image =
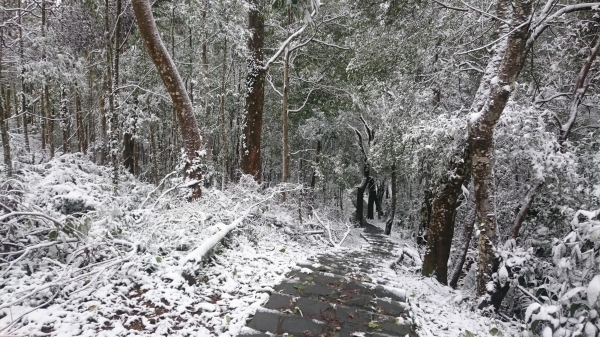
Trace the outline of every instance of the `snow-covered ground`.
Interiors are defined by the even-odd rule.
[[[392,287],[405,289],[410,302],[421,337],[461,337],[484,336],[521,336],[516,322],[504,322],[492,317],[482,316],[479,311],[475,310],[475,289],[468,286],[462,289],[455,289],[439,283],[433,278],[422,277],[418,272],[414,272],[419,267],[405,266],[399,264],[382,269],[382,273],[371,277],[383,279],[385,283]],[[407,240],[400,229],[393,229],[391,239],[398,244],[396,255],[400,255],[404,252],[410,255],[418,255],[414,240]],[[386,224],[382,222],[373,223],[383,229]]]
[[[47,163],[36,165],[20,164],[16,179],[2,181],[3,202],[18,211],[48,215],[61,225],[34,215],[21,215],[3,219],[3,226],[14,228],[16,233],[2,233],[17,243],[8,260],[0,260],[0,335],[111,336],[158,335],[206,336],[211,335],[235,335],[258,306],[266,300],[273,286],[280,282],[297,260],[305,259],[309,254],[327,249],[327,242],[303,232],[319,226],[315,222],[298,220],[297,204],[279,203],[280,193],[273,189],[263,190],[252,181],[245,181],[225,191],[206,190],[201,199],[192,203],[182,201],[175,191],[162,195],[164,191],[179,183],[178,178],[167,179],[162,190],[154,191],[154,186],[138,182],[131,176],[122,174],[118,192],[114,195],[110,170],[90,163],[83,155],[73,154],[58,157]],[[198,256],[196,248],[209,241],[236,220],[239,224],[221,244],[204,256]],[[6,248],[2,257],[9,256],[10,249]]]
[[[288,186],[288,203],[281,203],[278,189],[264,189],[248,179],[221,191],[207,189],[199,201],[184,202],[174,189],[180,182],[176,174],[166,180],[159,190],[122,172],[118,192],[114,192],[110,170],[92,163],[82,154],[69,154],[38,164],[18,164],[16,179],[4,179],[0,183],[0,199],[7,209],[29,213],[5,218],[0,214],[2,247],[0,258],[0,336],[235,336],[257,308],[266,301],[272,289],[296,263],[315,253],[325,251],[341,240],[348,227],[341,220],[349,217],[333,210],[318,210],[319,219],[308,217],[305,209],[302,221],[298,210],[296,186]],[[489,336],[499,331],[505,336],[518,335],[516,327],[478,314],[465,293],[441,285],[402,268],[391,269],[386,267],[381,275],[371,275],[394,287],[406,289],[422,336]],[[205,243],[219,237],[234,221],[239,223],[220,244],[203,256],[198,251]],[[342,246],[359,250],[365,243],[360,236],[360,229],[352,228]],[[409,248],[411,243],[402,239],[399,231],[395,229],[392,239],[399,243],[399,247]],[[333,230],[331,241],[324,224]],[[322,234],[305,234],[315,230],[324,230]]]

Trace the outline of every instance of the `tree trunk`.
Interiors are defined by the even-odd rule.
[[[317,173],[319,163],[320,159],[321,145],[321,139],[317,140],[317,145],[315,159],[315,167],[311,177],[310,190],[310,207],[311,211],[314,206],[314,199],[316,183]]]
[[[0,139],[2,140],[4,164],[6,167],[8,177],[11,177],[13,173],[12,166],[12,162],[10,148],[10,140],[8,132],[8,124],[6,111],[9,110],[9,105],[6,106],[0,102]],[[0,80],[2,77],[2,60],[4,55],[3,44],[0,43]],[[2,86],[1,94],[4,98],[4,87]],[[0,31],[0,38],[4,37],[3,31]]]
[[[498,23],[498,35],[503,38],[496,44],[471,109],[472,113],[469,122],[469,144],[471,148],[472,173],[473,175],[477,218],[476,223],[479,231],[478,244],[479,257],[477,279],[477,296],[488,295],[480,305],[494,304],[497,309],[500,303],[492,303],[495,294],[500,290],[496,284],[495,287],[487,287],[492,280],[492,274],[497,270],[498,264],[495,252],[495,247],[497,239],[497,226],[495,210],[495,191],[493,170],[494,162],[494,151],[493,136],[494,128],[502,113],[513,89],[515,81],[525,60],[526,52],[526,45],[529,35],[529,23],[532,6],[532,2],[527,0],[518,0],[513,2],[508,0],[498,0],[497,7],[497,15],[502,21]]]
[[[100,154],[99,163],[101,165],[105,165],[106,159],[107,138],[108,134],[105,94],[108,90],[108,82],[106,74],[103,74],[102,85],[102,92],[100,95],[99,111],[100,117],[100,139],[99,150]]]
[[[110,27],[109,20],[110,16],[109,5],[109,0],[105,0],[105,36],[106,58],[107,88],[108,104],[108,123],[109,129],[108,134],[110,139],[108,146],[113,172],[112,178],[113,190],[116,195],[118,188],[119,174],[118,176],[119,163],[117,158],[118,148],[118,123],[114,105],[115,79],[113,72],[113,49],[110,37]]]
[[[80,95],[78,89],[75,94],[76,116],[77,133],[78,141],[78,151],[84,154],[86,153],[86,149],[84,144],[85,140],[84,131],[83,117],[81,109],[81,100]]]
[[[47,133],[46,120],[48,116],[47,111],[45,104],[45,97],[44,99],[46,85],[45,80],[45,70],[44,73],[44,81],[42,82],[41,97],[40,101],[41,109],[40,113],[42,117],[41,118],[41,147],[44,151],[46,148]],[[41,0],[41,31],[42,39],[45,40],[46,34],[45,26],[46,24],[46,13],[45,0]],[[42,51],[42,61],[46,61],[46,57],[45,48]]]
[[[248,86],[246,97],[246,120],[244,126],[244,137],[242,147],[242,156],[241,169],[243,173],[252,175],[254,179],[260,182],[262,178],[261,159],[261,141],[263,117],[264,93],[264,83],[266,72],[264,65],[264,57],[263,53],[264,39],[264,18],[260,12],[259,8],[260,4],[260,0],[247,0],[250,6],[249,15],[249,27],[251,34],[248,44],[248,48],[251,54],[246,82]]]
[[[289,179],[290,171],[289,136],[289,127],[288,108],[289,86],[290,81],[289,78],[289,70],[290,52],[289,47],[286,46],[284,54],[284,73],[282,97],[282,117],[283,143],[283,147],[282,151],[283,155],[282,162],[282,182],[287,183]],[[285,193],[282,198],[285,200]]]
[[[201,188],[199,183],[201,178],[201,173],[198,168],[199,160],[199,152],[201,148],[201,139],[196,119],[193,113],[191,102],[186,92],[184,84],[174,63],[163,44],[159,34],[153,17],[149,0],[132,0],[132,5],[139,29],[146,49],[156,67],[165,86],[171,97],[179,122],[182,134],[183,143],[187,160],[184,170],[184,177],[196,180],[196,183],[191,185],[192,189],[192,194],[190,199],[195,199],[201,197]]]
[[[205,108],[206,129],[205,136],[206,161],[208,165],[212,165],[213,160],[212,153],[212,146],[211,141],[212,137],[211,126],[211,110],[209,93],[210,89],[209,82],[209,74],[208,63],[207,46],[208,36],[206,27],[207,17],[207,11],[208,1],[204,0],[202,2],[202,27],[201,25],[202,33],[202,50],[201,57],[204,80]]]
[[[538,182],[528,191],[526,196],[522,203],[518,213],[514,221],[510,232],[513,239],[517,239],[519,235],[520,228],[525,220],[527,213],[534,199],[536,194],[542,186],[543,186],[544,182]]]
[[[417,243],[419,246],[423,246],[427,244],[427,238],[430,224],[432,215],[432,201],[433,197],[432,193],[430,189],[425,189],[424,194],[423,202],[420,209],[419,228],[417,235]]]
[[[50,158],[53,158],[55,154],[54,133],[54,121],[55,117],[54,108],[50,105],[50,101],[49,86],[45,84],[44,90],[44,94],[45,104],[47,112],[49,118],[48,123],[48,127],[47,132],[49,149],[50,153]]]
[[[397,179],[396,164],[395,159],[392,164],[391,181],[392,197],[390,214],[386,222],[385,234],[390,235],[395,218],[397,198]]]
[[[470,168],[471,164],[469,147],[465,145],[462,153],[452,163],[452,173],[449,177],[445,177],[440,185],[440,189],[433,202],[431,220],[429,226],[427,240],[427,249],[424,260],[422,274],[425,276],[430,276],[434,274],[439,282],[443,284],[447,284],[448,263],[454,231],[455,212],[459,204],[459,197],[461,193],[463,184],[468,180],[470,173]]]
[[[459,246],[457,249],[453,259],[453,265],[452,270],[450,276],[449,284],[452,288],[456,288],[461,275],[473,234],[473,231],[475,223],[475,210],[473,206],[472,212],[469,212],[470,215],[464,222],[459,242]]]
[[[356,212],[355,219],[361,227],[364,222],[363,212],[364,204],[364,193],[368,183],[370,176],[370,170],[368,164],[365,164],[363,171],[363,179],[361,183],[357,188]]]
[[[559,144],[562,148],[563,144],[567,139],[577,118],[579,106],[589,87],[589,83],[586,79],[592,64],[600,51],[600,36],[594,45],[585,61],[583,66],[578,75],[573,86],[571,103],[569,109],[569,120],[561,126],[559,138]]]
[[[60,124],[62,133],[63,147],[63,153],[70,153],[69,142],[70,118],[67,107],[67,100],[64,85],[61,89],[61,95],[60,116],[60,120],[61,120]]]
[[[18,24],[19,44],[19,55],[20,77],[21,93],[20,91],[21,103],[21,108],[23,116],[23,129],[25,144],[25,150],[30,153],[30,147],[28,127],[28,117],[26,95],[24,57],[23,27],[22,24],[22,1],[18,0],[18,16],[17,20]]]
[[[376,185],[375,181],[371,176],[368,181],[367,187],[369,192],[368,197],[368,205],[367,218],[370,219],[374,219],[374,206],[377,198],[376,189]]]
[[[155,130],[154,121],[150,120],[149,124],[150,130],[152,157],[152,176],[154,184],[154,185],[158,186],[158,170],[157,155],[157,151],[155,137]]]
[[[227,56],[227,39],[225,36],[223,44],[223,64],[221,86],[220,108],[221,122],[221,166],[221,189],[224,190],[225,188],[227,169],[227,160],[228,148],[227,143],[226,122],[225,109],[226,87]]]

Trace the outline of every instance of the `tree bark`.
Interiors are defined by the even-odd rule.
[[[284,73],[282,97],[282,119],[283,147],[282,151],[283,155],[282,162],[282,182],[287,183],[289,179],[290,171],[289,137],[289,127],[288,108],[289,86],[290,81],[289,78],[289,72],[290,52],[289,47],[286,47],[284,54]],[[285,194],[283,194],[283,200],[285,200]]]
[[[560,129],[559,144],[562,148],[564,142],[567,140],[578,115],[578,109],[581,102],[586,93],[590,83],[586,80],[592,64],[600,51],[600,35],[585,61],[584,64],[577,77],[572,92],[572,98],[569,110],[569,117],[566,123],[563,124]]]
[[[367,183],[368,195],[368,202],[367,219],[374,219],[374,208],[376,201],[377,197],[376,190],[376,185],[375,180],[371,177],[369,177],[368,184]]]
[[[152,176],[154,185],[158,186],[158,170],[157,155],[157,151],[155,137],[155,130],[154,121],[150,119],[149,124],[151,141],[152,159]]]
[[[527,213],[534,199],[536,194],[542,186],[543,186],[544,182],[537,182],[527,193],[525,198],[522,203],[518,213],[514,221],[510,232],[513,239],[517,239],[519,235],[520,229],[522,225],[525,220]]]
[[[20,91],[21,104],[21,108],[23,124],[23,129],[25,144],[25,150],[30,153],[30,147],[28,127],[28,118],[26,96],[25,76],[24,57],[23,27],[22,24],[22,1],[18,0],[18,16],[17,21],[18,25],[19,45],[19,57],[20,77],[21,93]]]
[[[225,36],[224,40],[223,53],[223,67],[222,71],[220,103],[221,131],[221,189],[224,190],[226,181],[227,169],[227,160],[228,148],[227,141],[225,108],[226,86],[227,58],[227,39]]]
[[[63,149],[63,153],[69,153],[70,151],[69,145],[70,123],[70,117],[68,113],[66,93],[63,85],[61,88],[61,94],[60,117],[61,120],[60,124],[62,133]]]
[[[423,202],[421,206],[419,218],[419,229],[417,235],[417,243],[419,246],[423,246],[427,244],[427,240],[428,232],[432,216],[432,201],[433,197],[432,193],[430,189],[425,189],[424,194]]]
[[[8,128],[7,117],[6,111],[9,110],[8,105],[6,106],[0,102],[0,139],[2,140],[3,152],[4,165],[6,166],[7,173],[7,177],[11,177],[13,173],[12,166],[12,161],[10,149],[10,140],[8,132]],[[3,44],[0,43],[0,79],[2,75],[2,60],[4,55]],[[4,87],[2,86],[1,94],[4,98]],[[0,38],[4,37],[3,31],[0,31]]]
[[[48,116],[47,111],[45,104],[45,97],[44,99],[46,82],[45,75],[45,70],[44,72],[44,81],[42,82],[41,97],[40,101],[41,109],[40,113],[42,117],[41,120],[41,144],[42,150],[46,150],[47,130],[47,122],[46,120]],[[46,24],[46,11],[45,0],[41,0],[41,31],[42,39],[45,40],[46,34],[45,26]],[[45,49],[42,49],[42,61],[46,61],[46,56]]]
[[[317,145],[315,159],[315,167],[312,174],[311,178],[310,189],[310,209],[312,210],[314,206],[314,199],[315,191],[317,176],[317,172],[320,159],[321,147],[321,139],[317,140]]]
[[[76,116],[77,133],[78,141],[78,151],[84,154],[86,153],[85,142],[84,128],[82,111],[81,110],[81,99],[78,89],[75,94]]]
[[[391,181],[392,197],[390,215],[386,222],[385,234],[390,235],[395,218],[397,198],[397,179],[396,164],[395,159],[392,164]]]
[[[47,134],[48,140],[47,142],[49,146],[50,158],[53,158],[55,154],[54,133],[54,120],[55,116],[54,109],[50,104],[49,86],[45,85],[44,89],[44,93],[45,105],[47,110],[48,118],[49,116]]]
[[[455,212],[459,204],[459,197],[461,193],[463,184],[469,179],[471,163],[470,160],[470,149],[468,145],[464,145],[462,153],[452,162],[452,174],[444,178],[440,185],[440,189],[433,202],[431,220],[429,226],[427,240],[427,248],[423,264],[422,274],[425,276],[430,276],[434,274],[439,282],[443,284],[447,284],[448,263],[454,231]]]
[[[248,48],[251,54],[246,82],[248,86],[246,97],[246,120],[244,126],[244,137],[242,145],[242,156],[241,169],[244,174],[248,174],[254,177],[259,183],[262,179],[261,156],[261,143],[263,116],[264,94],[264,84],[266,73],[263,50],[264,42],[264,18],[259,9],[260,4],[260,0],[247,0],[250,6],[249,15],[249,27],[251,34],[248,44]]]
[[[524,63],[527,49],[526,45],[529,35],[529,23],[532,7],[532,2],[528,0],[517,0],[513,2],[508,0],[497,0],[497,15],[500,19],[498,33],[502,38],[496,45],[471,108],[472,113],[469,122],[469,144],[471,148],[471,156],[474,184],[477,220],[476,224],[479,231],[478,244],[479,256],[477,278],[477,296],[488,295],[480,305],[492,304],[494,294],[499,290],[497,284],[493,287],[488,287],[498,266],[495,250],[497,238],[497,223],[495,211],[495,191],[493,170],[494,162],[494,147],[493,138],[494,128],[502,113],[513,89],[515,81]],[[498,308],[499,303],[493,303]]]
[[[473,211],[468,214],[473,214],[464,221],[458,248],[453,259],[453,265],[452,270],[450,276],[449,284],[452,288],[456,288],[460,277],[462,273],[463,268],[467,253],[470,246],[471,240],[473,235],[473,231],[475,223],[475,210],[473,207]]]
[[[212,137],[211,126],[211,113],[212,108],[210,104],[210,100],[209,93],[210,89],[209,82],[208,55],[207,47],[208,41],[208,36],[206,27],[207,19],[207,11],[208,1],[204,0],[202,2],[202,42],[201,49],[202,47],[201,57],[204,80],[205,108],[206,129],[205,136],[206,161],[208,165],[211,165],[213,161],[212,152],[213,151],[211,141]]]
[[[155,65],[166,88],[172,100],[181,129],[184,148],[187,160],[184,170],[184,177],[198,181],[192,186],[192,192],[191,199],[195,199],[201,197],[201,188],[199,182],[201,178],[201,173],[198,167],[200,157],[199,152],[201,148],[201,139],[196,119],[193,113],[192,106],[190,99],[186,92],[184,84],[175,65],[163,43],[158,32],[152,13],[149,0],[132,0],[132,5],[139,29],[146,49],[150,57]]]

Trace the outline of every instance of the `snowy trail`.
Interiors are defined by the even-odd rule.
[[[380,272],[381,265],[389,265],[398,258],[392,254],[396,245],[385,237],[380,229],[368,224],[361,235],[368,243],[366,249],[346,250],[338,250],[318,255],[298,264],[296,268],[285,276],[288,278],[278,285],[263,308],[259,308],[253,318],[242,331],[242,336],[266,337],[270,334],[282,335],[337,336],[416,336],[414,318],[404,289],[383,284],[378,284],[375,275]]]

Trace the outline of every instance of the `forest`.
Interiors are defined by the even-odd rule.
[[[365,245],[375,245],[364,231],[374,226],[386,234],[390,252],[381,252],[379,269],[360,281],[368,285],[404,289],[414,336],[600,336],[600,99],[595,82],[600,76],[600,2],[572,0],[3,0],[0,6],[0,252],[0,336],[233,336],[249,334],[246,325],[284,281],[311,256],[334,254],[369,258]],[[356,336],[384,335],[382,322],[373,318]]]

